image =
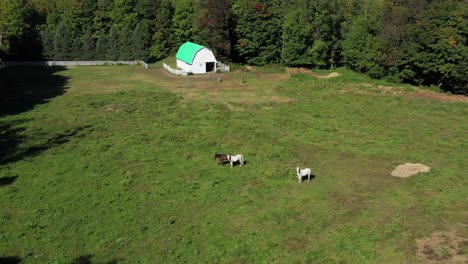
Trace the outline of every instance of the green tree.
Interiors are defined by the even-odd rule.
[[[140,21],[142,20],[146,20],[153,21],[156,17],[157,11],[160,7],[161,3],[161,0],[138,0],[135,7],[135,12],[136,12],[138,16]]]
[[[112,19],[112,25],[116,28],[121,29],[125,27],[129,28],[133,28],[136,26],[138,14],[134,9],[136,5],[137,0],[114,0],[114,5],[110,14],[110,18]]]
[[[311,33],[313,28],[312,22],[314,17],[311,11],[308,7],[309,5],[309,1],[293,1],[289,4],[283,6],[284,17],[282,27],[282,34],[281,38],[282,44],[281,54],[282,62],[288,65],[294,66],[303,65],[311,65],[313,61],[310,50],[313,44],[313,38]]]
[[[274,12],[276,10],[266,2],[262,2],[250,0],[243,1],[238,0],[233,3],[233,11],[237,24],[235,30],[237,37],[237,43],[235,47],[242,59],[248,63],[258,65],[264,65],[270,63],[279,63],[280,59],[282,43],[281,42],[281,31],[277,29],[281,28],[281,20],[279,14]]]
[[[94,12],[93,24],[94,30],[93,29],[94,34],[101,36],[104,35],[108,34],[112,25],[111,13],[113,8],[113,0],[98,0],[97,3],[97,7]]]
[[[91,60],[95,58],[95,47],[94,40],[92,34],[92,32],[90,28],[87,28],[85,32],[82,39],[82,53],[81,58],[84,60]]]
[[[119,32],[119,48],[120,50],[118,58],[120,60],[129,60],[133,59],[133,46],[132,31],[127,27],[123,27]]]
[[[151,56],[157,59],[160,59],[168,56],[173,48],[173,44],[176,41],[173,41],[172,26],[172,22],[174,11],[172,4],[169,0],[162,0],[156,16],[155,30],[152,36],[152,45],[150,49]]]
[[[192,41],[195,39],[197,39],[198,29],[196,25],[197,12],[199,12],[199,7],[198,3],[190,0],[180,0],[175,3],[175,8],[174,15],[172,19],[173,37],[173,46],[175,49],[187,41]]]
[[[75,37],[73,40],[72,45],[70,57],[70,59],[75,60],[82,60],[83,53],[82,50],[82,42],[80,38],[79,37]]]
[[[106,34],[101,34],[99,35],[98,35],[96,43],[95,56],[94,58],[97,60],[108,60],[109,58],[108,54],[109,46],[108,48],[109,43],[108,42],[108,38]]]
[[[148,24],[145,24],[139,23],[134,30],[132,36],[133,44],[132,48],[133,54],[132,58],[145,61],[149,58],[149,51],[150,41],[148,31]]]
[[[465,73],[468,68],[468,57],[467,34],[468,22],[466,18],[468,11],[468,5],[460,1],[451,1],[446,0],[432,2],[424,11],[420,18],[408,29],[409,40],[403,49],[399,52],[396,65],[395,75],[404,81],[430,85],[437,85],[443,89],[457,93],[468,94],[468,75]]]
[[[54,32],[51,31],[49,27],[46,27],[46,28],[42,30],[40,34],[41,36],[41,40],[43,52],[43,55],[45,59],[50,59],[54,58],[55,55],[54,42],[55,39]]]
[[[351,23],[350,29],[347,33],[343,42],[343,57],[346,64],[357,71],[364,72],[375,78],[383,77],[386,73],[384,66],[385,60],[384,43],[380,34],[382,26],[382,6],[377,2],[373,2],[369,0],[364,0],[360,13]]]
[[[26,0],[0,0],[0,49],[6,54],[10,51],[11,45],[10,45],[13,40],[14,39],[18,40],[23,36],[29,26],[27,22],[27,18],[29,14],[28,6]]]
[[[108,43],[107,47],[106,58],[109,60],[117,60],[121,57],[120,54],[121,49],[120,48],[120,30],[115,27],[112,27],[109,32],[108,39],[107,37]]]
[[[73,59],[73,51],[74,37],[71,32],[70,25],[66,21],[62,21],[58,26],[55,33],[54,44],[54,60],[68,60]]]
[[[198,42],[213,49],[214,52],[217,57],[226,58],[231,58],[231,31],[232,23],[231,0],[205,0],[203,8],[200,12],[199,23],[200,33]]]

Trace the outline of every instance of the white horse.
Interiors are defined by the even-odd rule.
[[[236,155],[227,155],[227,158],[231,166],[232,167],[233,167],[233,163],[238,162],[240,162],[241,167],[242,166],[244,165],[244,161],[243,156],[242,154],[238,154]]]
[[[310,181],[311,173],[311,169],[309,168],[305,168],[301,170],[298,166],[297,169],[297,176],[299,181],[297,182],[300,183],[302,182],[302,177],[304,176],[308,176],[308,182]]]

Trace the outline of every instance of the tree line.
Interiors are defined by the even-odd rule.
[[[278,64],[293,66],[327,68],[346,66],[375,78],[384,78],[392,81],[428,85],[436,85],[448,91],[468,94],[468,51],[467,44],[468,18],[468,3],[463,0],[206,0],[0,0],[0,60],[35,60],[40,59],[63,60],[156,60],[174,54],[179,46],[186,41],[192,41],[210,47],[221,60],[257,65]]]

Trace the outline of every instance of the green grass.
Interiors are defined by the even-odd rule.
[[[94,263],[118,262],[123,263],[383,263],[419,262],[415,252],[415,239],[426,237],[436,231],[450,230],[466,223],[466,185],[468,108],[466,103],[451,103],[406,96],[414,88],[375,81],[345,69],[339,69],[340,78],[318,79],[308,75],[249,73],[226,73],[221,84],[209,76],[173,77],[158,69],[146,70],[139,66],[117,66],[113,67],[41,68],[10,68],[0,71],[0,85],[5,82],[27,101],[9,94],[8,105],[0,119],[0,209],[0,257],[18,256],[25,263],[69,263],[87,258]],[[431,172],[406,179],[392,178],[390,173],[394,166],[406,162],[423,163],[433,168]],[[212,157],[215,152],[243,153],[247,166],[233,168],[218,166]],[[298,184],[295,175],[295,166],[310,166],[316,176],[310,183]],[[390,95],[379,93],[378,85],[391,86],[402,94]]]

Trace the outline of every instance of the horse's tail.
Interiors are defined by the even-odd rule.
[[[242,167],[244,164],[244,162],[243,155],[240,155],[240,161]]]

